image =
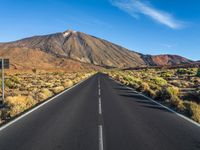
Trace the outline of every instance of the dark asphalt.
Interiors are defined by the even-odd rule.
[[[99,125],[102,124],[103,132],[103,149],[106,150],[200,150],[200,128],[169,111],[155,104],[131,90],[117,83],[110,79],[105,75],[101,74],[97,74],[56,98],[45,105],[4,129],[0,131],[0,150],[99,150]],[[101,91],[100,92],[102,112],[101,117],[99,114],[99,95],[98,78],[100,78]]]

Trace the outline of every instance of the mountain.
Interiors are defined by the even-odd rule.
[[[194,62],[190,60],[180,56],[176,55],[155,55],[157,56],[152,56],[152,59],[154,63],[158,66],[171,65],[187,64]]]
[[[160,55],[158,56],[144,55],[140,53],[129,50],[120,46],[107,41],[84,33],[71,30],[67,30],[66,32],[53,34],[48,35],[36,36],[12,42],[0,44],[0,56],[10,58],[13,65],[24,67],[42,67],[46,68],[59,67],[67,67],[71,64],[78,64],[78,66],[83,67],[87,66],[91,64],[97,66],[102,66],[117,67],[121,68],[141,66],[168,65],[184,63],[192,62],[185,58],[179,56],[169,55]]]

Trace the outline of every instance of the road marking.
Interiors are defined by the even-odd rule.
[[[40,104],[34,108],[30,110],[22,115],[21,115],[13,120],[7,123],[1,127],[0,126],[0,131],[4,130],[5,129],[18,121],[23,118],[27,116],[38,109],[50,102],[63,94],[69,91],[77,86],[81,84],[90,78],[93,77],[92,75],[91,77],[87,78],[79,83],[73,86],[68,89],[67,89],[60,93],[61,94],[56,95],[50,99]]]
[[[100,90],[100,79],[98,77],[98,87]]]
[[[98,92],[99,90],[99,97],[101,94],[101,90],[99,88]]]
[[[99,114],[102,115],[102,107],[101,102],[101,98],[99,96]]]
[[[102,117],[102,108],[101,93],[100,78],[98,78],[98,92],[99,98],[98,96],[98,101],[99,109],[98,107],[99,117],[100,120],[99,121],[99,127],[98,125],[99,131],[99,150],[103,150],[104,149],[103,138],[103,132]]]
[[[104,149],[103,142],[103,129],[102,125],[99,125],[99,150],[103,150]]]
[[[119,84],[124,86],[128,89],[132,90],[142,96],[146,98],[156,104],[162,107],[175,114],[183,119],[184,119],[193,124],[197,126],[198,127],[200,127],[200,124],[185,116],[173,110],[168,107],[163,105],[149,97],[143,94],[136,91],[134,91],[136,90],[123,84],[118,81],[115,80],[111,78],[111,80],[112,80]]]

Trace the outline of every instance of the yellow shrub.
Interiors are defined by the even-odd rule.
[[[185,107],[183,101],[176,96],[172,97],[171,97],[170,101],[172,105],[178,108],[178,110],[183,111],[185,110]]]
[[[57,94],[63,91],[64,89],[64,87],[63,86],[59,86],[52,89],[52,90],[54,94]]]
[[[10,108],[10,113],[11,117],[12,117],[20,113],[36,104],[36,102],[32,97],[22,96],[16,96],[12,97],[10,96],[6,98],[6,101],[5,101]]]
[[[65,88],[69,88],[69,87],[73,86],[73,82],[70,80],[66,81],[63,83],[63,85]]]
[[[54,94],[48,89],[43,89],[38,93],[37,97],[38,95],[38,100],[41,101],[42,101],[52,96]]]
[[[188,102],[190,103],[186,103],[187,107],[189,111],[190,116],[191,114],[192,119],[200,123],[200,105],[194,102]]]
[[[157,97],[157,91],[150,89],[146,90],[145,93],[149,96],[154,99]]]
[[[139,88],[140,91],[143,92],[148,91],[150,88],[148,84],[149,83],[143,82],[142,82]]]

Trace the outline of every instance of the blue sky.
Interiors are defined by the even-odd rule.
[[[0,42],[4,42],[11,41],[35,35],[40,35],[58,32],[62,32],[68,29],[71,29],[84,32],[107,40],[123,46],[131,50],[137,51],[146,54],[177,54],[195,60],[200,60],[200,52],[199,48],[200,42],[200,0],[0,0]]]

